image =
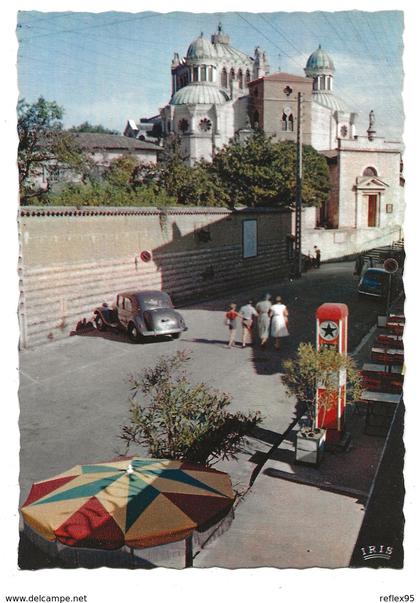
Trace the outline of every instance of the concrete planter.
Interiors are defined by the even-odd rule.
[[[296,435],[295,452],[295,459],[296,463],[306,464],[316,466],[321,462],[324,451],[326,438],[326,430],[317,428],[313,429],[306,427],[300,430]]]

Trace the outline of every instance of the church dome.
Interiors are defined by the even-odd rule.
[[[319,44],[318,50],[317,48],[309,57],[306,63],[305,72],[307,76],[314,76],[318,74],[332,74],[335,70],[334,63],[330,57]]]
[[[333,111],[346,112],[350,112],[346,102],[342,99],[329,91],[313,91],[313,100],[319,104]]]
[[[225,104],[228,99],[225,93],[220,90],[217,86],[200,82],[196,83],[192,83],[176,91],[170,102],[171,105],[196,104],[215,104],[220,105]]]
[[[211,42],[204,37],[203,33],[192,42],[188,48],[186,58],[190,60],[200,60],[204,59],[215,58],[214,48]]]

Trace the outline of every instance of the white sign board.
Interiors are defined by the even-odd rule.
[[[243,258],[257,257],[257,220],[244,220],[242,224],[243,224]]]

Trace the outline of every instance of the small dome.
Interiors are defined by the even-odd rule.
[[[188,48],[187,53],[187,59],[193,60],[197,60],[213,58],[215,57],[214,49],[212,43],[203,36],[203,32],[201,35],[192,42]]]
[[[324,74],[332,74],[335,70],[335,68],[332,60],[326,52],[322,48],[320,44],[318,48],[309,56],[306,64],[305,71],[307,76],[313,76],[321,73]]]
[[[213,85],[200,82],[196,83],[192,83],[176,91],[170,102],[171,105],[196,104],[216,104],[218,105],[225,104],[228,98],[220,89]]]

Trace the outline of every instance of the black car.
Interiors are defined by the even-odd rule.
[[[179,338],[182,332],[187,329],[182,315],[174,309],[170,296],[166,292],[155,290],[144,290],[119,293],[116,298],[116,303],[111,307],[105,303],[94,310],[94,321],[98,330],[103,331],[109,328],[121,329],[127,332],[132,341],[139,341],[147,337],[170,336],[174,339]]]

